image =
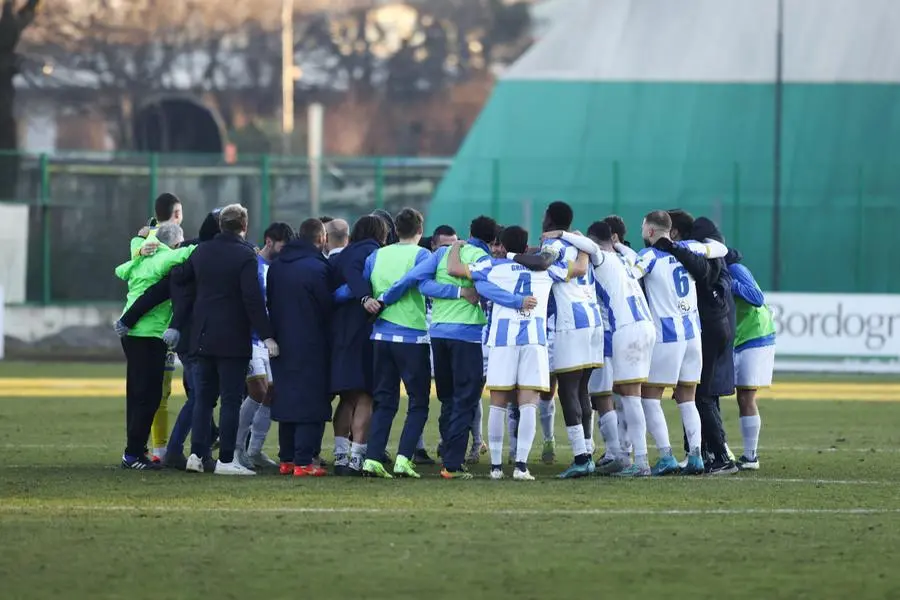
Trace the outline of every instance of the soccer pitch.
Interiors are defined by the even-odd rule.
[[[567,481],[553,479],[568,459],[561,413],[557,412],[558,465],[539,465],[540,433],[533,453],[536,482],[489,481],[486,463],[472,468],[479,477],[471,481],[441,481],[436,468],[422,467],[423,480],[297,479],[275,475],[229,478],[173,472],[149,473],[120,471],[124,399],[115,393],[123,366],[0,364],[0,599],[127,597],[131,599],[273,598],[559,598],[588,594],[611,598],[811,598],[899,598],[900,579],[895,566],[900,540],[900,477],[895,466],[900,455],[900,402],[900,385],[884,382],[792,381],[774,392],[802,400],[762,399],[761,471],[722,478],[668,478],[628,481],[597,478]],[[741,449],[735,402],[722,402],[732,448]],[[666,403],[673,443],[680,439],[680,422],[673,402]],[[437,440],[436,418],[431,418],[425,435],[430,446]],[[267,450],[275,455],[276,432],[272,429]],[[172,420],[183,399],[170,400]],[[396,421],[391,450],[400,434]],[[323,445],[330,460],[329,433]]]

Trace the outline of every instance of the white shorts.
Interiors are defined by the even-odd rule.
[[[648,321],[642,321],[627,325],[615,331],[612,338],[613,351],[611,359],[613,365],[614,383],[619,384],[645,382],[649,377],[651,362],[656,340],[656,332],[653,324]]]
[[[614,372],[613,369],[613,364],[611,360],[607,360],[602,368],[595,368],[591,374],[588,385],[588,391],[591,396],[604,396],[612,394]]]
[[[546,346],[531,344],[523,346],[499,346],[490,348],[490,353],[486,378],[486,388],[490,390],[505,391],[516,389],[524,389],[542,391],[550,391],[550,376],[548,355]]]
[[[773,375],[775,355],[775,345],[749,348],[734,352],[735,376],[736,387],[740,389],[754,389],[771,386]]]
[[[253,344],[252,351],[252,357],[249,363],[246,380],[265,379],[270,385],[273,381],[268,351],[266,347],[258,344]]]
[[[555,374],[596,368],[603,366],[603,327],[558,331],[554,332],[552,359],[550,363],[551,372]]]
[[[701,341],[699,336],[690,340],[665,343],[657,342],[653,348],[648,379],[648,384],[661,386],[672,387],[678,384],[698,384],[700,379],[702,366],[702,350]]]

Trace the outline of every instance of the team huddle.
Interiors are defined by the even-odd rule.
[[[186,424],[164,444],[154,426],[153,457],[145,456],[150,424],[128,422],[129,440],[121,466],[134,469],[157,468],[159,463],[190,471],[249,476],[268,466],[296,476],[323,476],[328,472],[320,454],[326,420],[334,421],[334,474],[418,478],[417,465],[434,463],[426,451],[423,430],[428,418],[433,379],[440,404],[438,453],[445,479],[471,479],[466,464],[478,462],[485,449],[482,434],[482,393],[490,392],[487,444],[491,479],[504,479],[505,437],[513,480],[534,480],[528,466],[539,423],[543,436],[542,460],[551,465],[556,457],[554,396],[558,397],[574,460],[558,477],[723,474],[760,467],[757,452],[760,424],[755,391],[771,384],[775,345],[774,325],[762,293],[737,251],[728,248],[714,224],[679,211],[652,211],[640,225],[645,248],[637,253],[625,241],[625,224],[616,215],[592,223],[584,235],[572,230],[573,210],[561,201],[546,208],[539,247],[529,247],[529,232],[517,225],[502,227],[484,215],[472,220],[468,240],[458,240],[449,225],[423,241],[423,218],[416,210],[404,209],[394,218],[383,211],[360,218],[351,229],[341,220],[307,219],[296,233],[283,222],[270,226],[254,259],[255,291],[244,289],[245,303],[251,292],[264,301],[266,322],[247,307],[248,347],[242,403],[222,389],[220,460],[212,461],[211,401],[195,400],[197,375],[188,372],[216,353],[196,344],[177,350],[185,366]],[[169,221],[133,244],[133,258],[116,272],[129,283],[129,308],[117,325],[129,363],[129,379],[145,377],[130,365],[150,354],[126,341],[136,330],[153,339],[154,358],[166,373],[185,326],[174,291],[175,311],[147,289],[186,285],[183,273],[161,286],[157,282],[180,264],[202,259],[182,238],[178,224]],[[736,460],[725,442],[718,399],[737,388],[744,453]],[[666,389],[672,389],[684,429],[684,461],[676,460],[662,403]],[[401,381],[409,400],[396,457],[387,454],[388,437],[400,403]],[[262,450],[271,420],[279,422],[279,461],[271,460]],[[246,234],[246,211],[226,228],[223,219],[236,209],[224,208],[221,234]],[[200,306],[188,294],[181,311],[199,321]],[[195,435],[189,458],[184,456],[183,443],[191,425]],[[606,452],[595,461],[595,421]],[[658,449],[658,460],[650,466],[647,432]],[[192,285],[202,287],[202,268],[191,267]],[[152,403],[156,378],[144,397],[128,404]],[[142,270],[149,272],[140,283],[127,278]],[[159,398],[169,396],[161,373]],[[140,324],[153,316],[157,323],[152,329]]]

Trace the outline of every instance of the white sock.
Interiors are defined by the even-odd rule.
[[[640,398],[635,396],[622,396],[622,403],[623,408],[628,424],[627,435],[633,447],[636,459],[641,456],[646,458],[647,454],[646,429],[646,421]]]
[[[254,417],[261,404],[257,402],[248,396],[243,401],[240,409],[239,418],[239,422],[236,440],[236,446],[238,450],[242,451],[246,448],[247,440]]]
[[[540,408],[540,419],[542,432],[544,441],[550,440],[554,440],[555,401],[551,398],[550,400],[545,400],[541,399],[539,404]]]
[[[518,422],[519,424],[517,407],[512,402],[507,404],[506,422],[511,449],[517,448]]]
[[[689,451],[692,453],[698,453],[701,445],[701,420],[695,402],[692,401],[678,404],[684,429],[688,442]]]
[[[255,414],[250,429],[250,433],[249,454],[258,454],[262,449],[271,426],[271,407],[264,405],[260,405]]]
[[[526,404],[519,407],[520,418],[519,421],[519,432],[516,449],[516,463],[527,463],[529,454],[531,450],[537,427],[537,406],[534,404]]]
[[[600,416],[599,423],[599,430],[604,441],[606,454],[611,458],[618,458],[622,452],[619,437],[617,412],[614,409]]]
[[[506,425],[508,409],[491,405],[488,420],[488,442],[491,458],[491,466],[502,465],[503,454],[504,429]]]
[[[367,444],[363,444],[352,442],[350,445],[350,452],[351,458],[357,458],[362,462],[365,458],[367,450]]]
[[[166,447],[162,447],[158,448],[153,448],[153,456],[158,458],[161,460],[165,460],[166,454]],[[758,427],[757,430],[758,432]]]
[[[334,441],[334,452],[335,456],[343,455],[345,456],[350,454],[351,443],[348,437],[339,436],[335,436]]]
[[[749,459],[754,459],[757,455],[759,435],[761,427],[761,419],[759,415],[754,416],[740,417],[740,423],[742,435],[744,443],[744,456]]]
[[[618,394],[613,394],[615,410],[617,417],[617,422],[618,436],[621,447],[621,456],[631,456],[632,446],[628,433],[627,421],[622,402],[622,396]]]
[[[647,428],[647,429],[653,437],[661,456],[671,456],[671,447],[667,425],[661,405],[661,401],[657,399],[650,399],[644,398],[642,402]]]
[[[416,448],[418,450],[424,450],[426,447],[424,438],[424,434],[423,434],[419,437]]]
[[[567,435],[573,452],[573,456],[577,457],[586,453],[586,447],[584,435],[584,430],[582,424],[566,427]]]

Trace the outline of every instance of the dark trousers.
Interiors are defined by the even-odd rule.
[[[733,332],[726,317],[718,321],[703,322],[701,331],[702,357],[703,362],[701,374],[701,382],[698,386],[695,401],[701,421],[701,436],[704,455],[711,455],[715,459],[722,459],[726,456],[724,427],[721,417],[718,395],[714,395],[716,389],[723,387],[717,378],[723,376],[733,377],[733,370],[723,369],[723,373],[717,373],[723,359],[733,343]],[[687,441],[685,436],[684,444],[687,452]],[[733,388],[733,380],[728,387]]]
[[[313,456],[316,457],[320,457],[322,448],[322,441],[326,427],[326,423],[324,421],[317,425],[318,428],[316,438],[315,436],[316,442],[314,447]]]
[[[408,458],[412,457],[428,417],[431,380],[429,346],[425,344],[416,344],[375,341],[373,352],[374,376],[373,412],[368,440],[367,457],[380,462],[383,458],[394,418],[399,408],[401,379],[405,387],[409,399],[407,415],[399,443],[398,454]]]
[[[159,338],[147,337],[125,336],[121,341],[127,362],[126,405],[126,432],[127,438],[125,454],[134,457],[138,457],[144,454],[154,416],[159,407],[162,395],[164,371],[167,349],[166,344]]]
[[[305,423],[279,422],[279,459],[285,463],[293,463],[298,466],[307,466],[312,464],[315,451],[321,444],[321,436],[322,426],[317,423]]]
[[[220,421],[220,443],[219,460],[226,463],[232,462],[236,443],[240,407],[244,396],[245,382],[249,358],[223,358],[202,356],[195,358],[194,382],[196,394],[192,423],[192,435],[191,454],[197,454],[200,458],[211,456],[211,420],[217,398],[221,396]]]
[[[483,374],[483,356],[481,344],[449,339],[437,338],[432,340],[432,348],[434,357],[435,379],[438,397],[441,402],[441,416],[442,456],[445,467],[451,471],[459,470],[464,462],[466,449],[478,402],[480,402],[484,383]]]

